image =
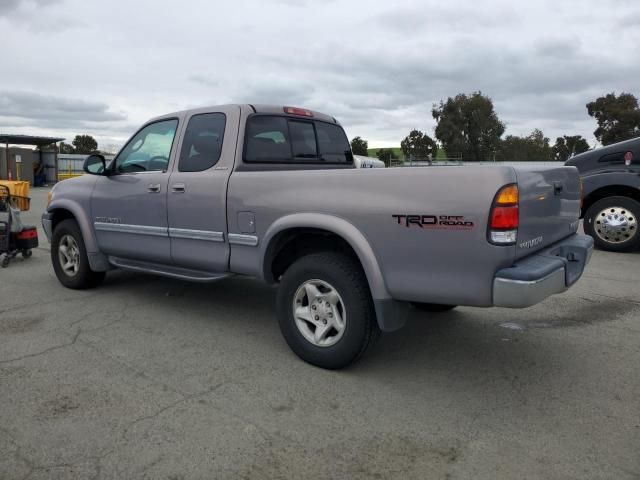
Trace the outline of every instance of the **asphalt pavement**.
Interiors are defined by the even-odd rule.
[[[111,272],[100,289],[74,292],[59,285],[50,266],[48,242],[40,229],[40,246],[29,260],[18,259],[0,273],[0,479],[126,479],[303,478],[368,479],[372,478],[495,479],[640,479],[640,253],[619,254],[596,251],[581,281],[567,293],[525,310],[460,308],[437,315],[415,312],[403,330],[382,336],[375,348],[350,369],[329,372],[303,363],[290,351],[280,334],[275,316],[275,290],[255,280],[237,277],[207,286],[119,271]],[[32,210],[23,218],[37,224],[46,200],[46,189],[34,189]]]

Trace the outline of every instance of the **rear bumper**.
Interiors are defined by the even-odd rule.
[[[493,284],[493,306],[512,308],[522,308],[531,306],[540,302],[551,295],[563,292],[573,285],[581,276],[585,267],[590,260],[593,249],[593,239],[585,235],[575,234],[541,251],[517,261],[512,267],[500,270],[496,273]]]
[[[44,213],[42,216],[42,225],[46,235],[49,242],[51,242],[52,234],[52,221],[53,215],[49,213]]]

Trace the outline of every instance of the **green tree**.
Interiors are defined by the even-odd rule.
[[[64,142],[60,142],[59,151],[59,153],[70,154],[76,153],[75,152],[75,150],[73,146]]]
[[[510,135],[506,136],[500,143],[496,158],[505,161],[546,161],[551,159],[551,150],[549,138],[545,137],[541,130],[535,129],[531,134],[525,137]]]
[[[575,155],[588,151],[590,147],[586,140],[581,135],[570,136],[566,136],[558,137],[554,145],[551,150],[551,159],[558,161],[565,161]]]
[[[478,161],[492,159],[500,144],[500,138],[504,132],[505,126],[499,119],[494,109],[492,100],[480,92],[475,92],[470,95],[459,94],[454,98],[449,97],[446,102],[441,101],[439,105],[434,105],[432,112],[433,118],[438,122],[434,133],[449,156],[461,156],[464,161]]]
[[[422,160],[435,158],[438,148],[436,142],[426,134],[418,130],[414,129],[409,134],[401,143],[401,148],[405,156],[405,159],[414,160]]]
[[[72,142],[75,149],[75,153],[82,154],[89,154],[93,153],[97,151],[98,145],[96,141],[92,136],[88,135],[77,135]]]
[[[378,159],[384,162],[385,166],[389,167],[392,161],[398,159],[398,157],[395,153],[393,149],[389,148],[380,148],[376,153]]]
[[[633,95],[629,93],[622,93],[617,97],[614,92],[606,95],[586,104],[587,111],[590,116],[595,118],[598,124],[598,128],[594,132],[595,137],[604,145],[607,145],[635,137],[640,136],[640,111],[637,98]]]
[[[367,156],[368,154],[368,141],[363,139],[359,136],[355,136],[351,141],[351,148],[354,155],[358,155]]]

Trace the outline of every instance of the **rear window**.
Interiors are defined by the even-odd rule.
[[[315,131],[313,123],[304,122],[288,121],[290,131],[292,152],[294,159],[318,159],[317,151]]]
[[[336,125],[318,121],[304,121],[282,116],[260,115],[249,117],[245,137],[244,161],[250,163],[340,163],[344,164],[353,162],[349,143],[343,129]]]
[[[319,122],[316,124],[317,130],[318,143],[321,159],[327,162],[338,163],[347,163],[352,162],[352,156],[349,142],[343,129],[336,125]]]

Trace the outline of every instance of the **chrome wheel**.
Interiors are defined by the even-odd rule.
[[[596,214],[594,229],[597,236],[602,240],[606,242],[615,244],[630,241],[637,233],[637,220],[634,214],[627,209],[622,207],[609,207]]]
[[[346,325],[346,313],[342,299],[334,287],[322,280],[315,279],[304,282],[297,290],[293,300],[293,314],[297,328],[307,341],[318,347],[328,347],[337,343],[343,336]]]
[[[74,237],[66,233],[60,240],[58,247],[58,255],[60,266],[65,275],[72,277],[76,275],[79,269],[80,263],[80,251],[77,243]]]

